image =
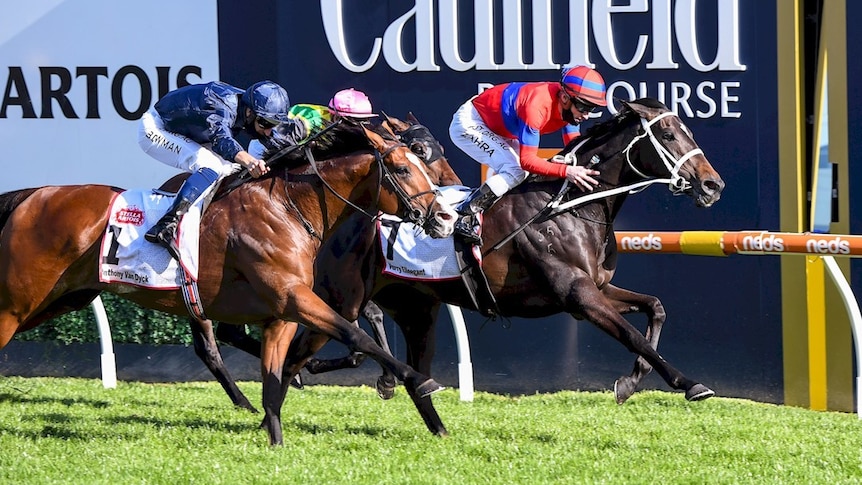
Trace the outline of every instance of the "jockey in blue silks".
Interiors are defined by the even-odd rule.
[[[247,169],[253,177],[259,177],[269,171],[264,162],[247,152],[234,137],[243,131],[256,140],[270,137],[274,126],[288,120],[287,113],[290,106],[288,95],[284,88],[271,81],[261,81],[244,90],[221,82],[213,82],[182,87],[168,93],[143,115],[139,129],[139,144],[146,153],[163,163],[191,173],[177,193],[177,197],[168,211],[145,235],[147,241],[164,246],[176,257],[177,251],[176,233],[179,220],[198,199],[208,194],[218,181],[238,169],[236,164]]]

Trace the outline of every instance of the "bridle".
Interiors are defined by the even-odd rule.
[[[648,137],[656,152],[669,171],[670,177],[668,184],[670,191],[675,195],[680,195],[691,189],[690,183],[679,175],[679,170],[684,163],[695,156],[704,154],[701,148],[697,148],[693,149],[677,159],[660,143],[650,127],[665,117],[676,116],[673,112],[668,111],[659,115],[648,121],[641,116],[640,120],[644,133],[634,137],[623,152],[626,156],[626,161],[631,169],[640,176],[645,179],[649,179],[649,177],[636,168],[630,158],[630,154],[631,150],[636,143],[644,137]]]
[[[560,203],[564,194],[568,191],[570,183],[566,180],[557,196],[549,204],[552,215],[566,211],[575,206],[581,205],[590,201],[623,193],[635,193],[643,190],[650,185],[657,183],[666,183],[673,195],[681,195],[691,188],[690,183],[679,175],[679,170],[684,163],[696,155],[703,154],[702,149],[698,148],[691,150],[677,159],[662,145],[651,129],[652,125],[666,117],[678,115],[669,111],[660,114],[651,120],[639,117],[640,122],[644,132],[634,137],[620,153],[625,154],[626,163],[633,172],[645,180],[643,181],[587,194],[564,203]],[[669,172],[669,178],[652,178],[637,168],[631,158],[631,149],[644,138],[648,138],[651,144]],[[589,140],[584,139],[568,153],[573,154]]]
[[[411,142],[418,140],[430,150],[424,157],[426,165],[430,165],[444,157],[443,151],[441,146],[431,134],[429,129],[423,125],[419,124],[414,124],[403,131],[396,133],[396,136],[409,147]],[[432,143],[428,140],[433,140],[436,142]]]
[[[383,161],[400,147],[408,148],[404,143],[399,142],[382,152],[375,148],[373,153],[378,167],[378,186],[382,188],[384,182],[388,183],[393,191],[405,207],[409,208],[406,215],[409,221],[419,226],[423,225],[431,215],[430,207],[417,202],[418,198],[428,194],[440,195],[432,183],[432,189],[412,195],[407,193]],[[305,147],[305,154],[313,171],[328,190],[346,204],[365,215],[372,220],[378,219],[382,214],[372,214],[352,202],[340,194],[323,178],[318,169],[310,147]],[[422,172],[430,184],[430,179],[421,167],[417,166]],[[381,193],[377,192],[377,202]]]

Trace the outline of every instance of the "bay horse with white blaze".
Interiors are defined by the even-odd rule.
[[[439,203],[421,163],[403,144],[380,133],[344,124],[332,132],[334,139],[355,138],[358,128],[365,142],[352,146],[319,146],[312,152],[319,161],[316,172],[310,170],[300,151],[295,152],[294,168],[283,167],[262,178],[247,181],[227,193],[218,193],[201,219],[199,286],[200,299],[208,315],[219,321],[234,324],[254,323],[262,326],[263,427],[268,431],[270,444],[283,443],[280,414],[287,387],[283,366],[286,349],[296,330],[285,322],[294,321],[344,343],[350,350],[365,352],[403,381],[430,431],[441,436],[447,434],[429,396],[443,387],[390,356],[365,333],[339,315],[314,293],[314,259],[322,243],[332,236],[340,225],[357,211],[370,216],[378,211],[415,217],[432,236],[444,237],[451,234],[455,216],[451,208]],[[180,315],[187,314],[181,291],[160,291],[99,281],[100,242],[107,223],[110,204],[121,188],[98,185],[38,187],[0,195],[0,349],[14,336],[55,316],[87,306],[101,291],[109,291],[142,306]]]
[[[686,377],[656,352],[666,313],[658,298],[611,285],[617,262],[617,250],[612,223],[630,192],[662,179],[675,195],[686,194],[700,207],[709,207],[718,200],[725,183],[708,161],[681,120],[657,100],[646,98],[623,103],[619,114],[593,127],[566,149],[573,150],[578,161],[598,160],[600,186],[588,194],[572,186],[560,192],[561,182],[533,177],[508,193],[484,215],[483,231],[484,249],[483,267],[501,316],[538,318],[564,312],[580,320],[587,319],[638,356],[632,374],[618,379],[614,386],[615,400],[621,404],[633,394],[641,380],[654,368],[671,388],[684,391],[688,400],[702,400],[715,394],[711,389]],[[425,282],[400,279],[380,274],[385,264],[374,231],[366,230],[354,219],[343,226],[331,244],[367,248],[364,254],[355,252],[355,266],[371,266],[370,277],[347,280],[340,270],[346,263],[323,251],[317,260],[319,274],[330,274],[327,300],[348,319],[356,318],[367,301],[373,300],[395,320],[405,336],[408,363],[429,376],[435,348],[435,325],[441,302],[486,312],[487,308],[476,308],[460,281]],[[287,370],[297,371],[327,340],[325,335],[306,331],[289,352]],[[648,320],[644,336],[622,316],[631,313],[644,313]],[[311,360],[308,369],[317,372],[333,369],[332,362]],[[377,386],[394,380],[384,374]],[[363,297],[356,297],[356,288],[363,288]],[[392,390],[378,389],[382,398]],[[383,321],[372,313],[368,321]]]
[[[243,327],[229,324],[214,326],[211,320],[201,321],[190,316],[189,322],[193,339],[195,353],[221,385],[235,406],[256,412],[257,410],[239,388],[225,365],[218,347],[218,341],[234,347],[254,356],[260,358],[260,342],[246,333]],[[412,113],[408,113],[406,121],[383,114],[384,119],[379,126],[403,142],[425,165],[425,168],[432,182],[439,186],[462,185],[461,181],[446,159],[442,145]],[[381,320],[372,324],[375,338],[382,348],[389,350],[386,334],[382,330],[382,317],[379,313],[371,313]],[[395,378],[389,373],[385,373],[386,382],[378,384],[378,392],[391,391],[383,398],[389,398],[395,385]],[[161,189],[168,191],[176,191],[188,174],[181,174],[167,182]],[[348,365],[355,367],[365,359],[365,355],[360,352],[351,352]],[[375,225],[366,216],[358,224]],[[319,293],[324,285],[315,283],[315,291]],[[339,248],[345,250],[349,248],[340,246],[339,240]],[[329,275],[322,275],[325,280]],[[369,301],[369,307],[374,306]]]

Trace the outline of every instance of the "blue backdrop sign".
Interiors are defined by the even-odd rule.
[[[557,80],[561,65],[587,64],[604,75],[611,100],[656,97],[681,116],[710,160],[728,184],[721,201],[709,209],[697,209],[685,198],[676,199],[658,186],[630,198],[616,222],[619,230],[779,230],[778,184],[775,2],[668,0],[617,2],[578,0],[558,1],[428,0],[364,2],[324,0],[317,2],[219,2],[221,78],[238,86],[271,77],[286,86],[294,102],[326,103],[334,91],[351,86],[369,93],[375,108],[401,118],[412,111],[444,144],[448,158],[467,185],[480,184],[479,165],[462,154],[448,140],[448,124],[459,105],[488,85],[514,81]],[[669,314],[660,349],[663,355],[685,372],[713,387],[718,393],[780,402],[782,373],[780,294],[777,258],[717,258],[663,255],[621,255],[615,285],[660,296]],[[520,392],[566,388],[610,389],[613,379],[630,371],[631,355],[617,343],[586,324],[577,324],[568,316],[537,320],[515,319],[484,324],[478,315],[467,312],[478,389]],[[442,314],[437,375],[454,376],[454,339]],[[561,138],[557,134],[543,137],[542,147],[561,147]],[[255,30],[244,29],[236,19],[254,19]],[[650,378],[648,385],[665,386],[660,380]],[[612,102],[604,117],[616,112]],[[631,320],[641,329],[646,322]]]

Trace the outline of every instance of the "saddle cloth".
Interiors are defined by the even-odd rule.
[[[175,290],[180,287],[184,279],[178,263],[163,246],[147,242],[143,237],[147,230],[159,220],[172,205],[175,195],[155,190],[129,190],[116,195],[110,209],[108,225],[102,241],[100,263],[100,281],[108,283],[118,282],[153,289]],[[189,210],[182,218],[178,230],[182,266],[193,282],[198,280],[198,245],[201,208],[204,202],[203,196]]]
[[[385,265],[382,272],[402,279],[427,281],[432,280],[449,280],[462,278],[455,254],[453,237],[439,239],[431,238],[424,230],[412,223],[391,215],[382,215],[378,223],[378,235],[382,253],[385,259]],[[471,188],[460,186],[439,187],[443,200],[454,207],[470,193]],[[481,253],[474,251],[474,252],[481,264]]]

